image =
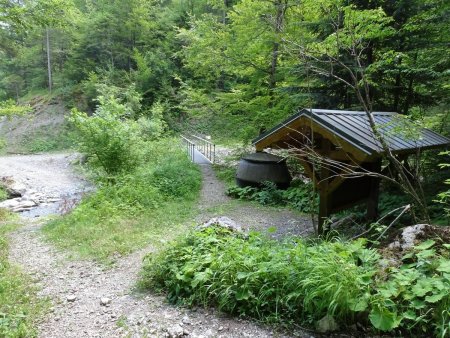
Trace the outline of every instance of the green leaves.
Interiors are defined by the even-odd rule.
[[[371,301],[375,306],[371,312],[370,319],[373,325],[379,329],[385,331],[398,326],[411,330],[419,327],[424,331],[429,331],[429,323],[434,321],[436,323],[445,322],[447,317],[440,309],[447,307],[450,301],[450,295],[448,291],[450,287],[450,277],[448,273],[450,268],[450,260],[437,254],[438,249],[436,240],[429,239],[417,245],[408,253],[403,256],[403,260],[411,263],[401,265],[398,269],[391,270],[387,277],[387,281],[379,283],[374,287],[376,291]]]
[[[436,242],[433,240],[429,239],[414,247],[415,250],[420,251],[426,250],[432,247]]]
[[[436,269],[437,271],[445,273],[450,274],[450,259],[446,259],[442,258],[437,262],[439,262],[439,266]]]
[[[396,328],[400,325],[401,319],[397,315],[397,313],[389,311],[385,308],[380,308],[376,307],[372,309],[369,315],[370,321],[374,327],[380,330],[385,331],[390,331],[395,328]]]
[[[22,106],[16,105],[14,101],[12,100],[9,100],[5,101],[0,101],[0,117],[5,116],[8,118],[15,116],[25,115],[31,111],[31,107],[29,106]]]
[[[374,271],[373,263],[365,262],[357,266],[357,256],[364,251],[372,251],[365,248],[362,240],[355,243],[323,242],[307,244],[303,240],[290,241],[283,243],[275,242],[252,232],[247,239],[219,228],[212,228],[189,234],[187,238],[182,238],[175,242],[144,268],[148,281],[157,281],[156,286],[165,288],[172,296],[171,301],[192,304],[218,304],[223,311],[250,316],[263,320],[292,321],[310,323],[331,314],[337,320],[347,321],[354,317],[354,312],[363,313],[368,309],[370,296],[364,275]],[[182,254],[187,250],[189,255]]]

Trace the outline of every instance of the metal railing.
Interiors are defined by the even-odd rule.
[[[188,155],[193,162],[195,158],[195,150],[199,151],[202,155],[206,157],[211,163],[215,163],[215,144],[201,137],[195,135],[191,135],[188,137],[181,135],[182,140],[186,147]]]
[[[184,136],[182,135],[181,134],[182,141],[184,144],[186,148],[187,153],[192,162],[194,162],[195,154],[195,143],[190,140]]]

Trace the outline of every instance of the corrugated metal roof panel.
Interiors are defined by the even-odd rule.
[[[312,119],[323,127],[327,129],[359,149],[370,155],[382,152],[382,146],[372,131],[366,112],[317,109],[304,109],[299,112],[275,127],[253,140],[253,144],[257,143],[298,119],[302,116],[306,116]],[[380,132],[393,152],[409,151],[411,152],[417,149],[449,145],[450,139],[440,135],[430,130],[413,125],[409,120],[404,119],[398,114],[390,112],[373,112],[374,120]],[[405,128],[409,129],[404,132]]]

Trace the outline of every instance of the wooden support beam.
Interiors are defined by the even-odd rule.
[[[331,194],[328,194],[326,190],[322,190],[324,191],[320,191],[319,198],[320,198],[319,209],[318,233],[319,235],[324,233],[324,224],[327,218],[330,216],[331,212]]]
[[[331,212],[331,194],[329,190],[329,186],[330,182],[329,178],[331,172],[329,166],[322,162],[321,166],[319,188],[320,195],[319,212],[318,230],[318,234],[323,234],[324,230],[323,226],[326,220],[329,216]],[[331,142],[327,139],[323,139],[322,150],[326,153],[331,151]]]
[[[366,216],[368,220],[376,220],[378,214],[378,210],[379,192],[380,178],[376,177],[371,177],[370,189],[369,196],[367,200],[367,211]],[[371,172],[381,172],[381,158],[376,162],[372,163],[371,168]]]

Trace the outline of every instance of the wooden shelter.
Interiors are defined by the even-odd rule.
[[[253,144],[258,152],[268,148],[291,149],[303,165],[305,172],[313,181],[316,186],[320,196],[319,217],[319,233],[323,228],[323,222],[331,214],[363,202],[367,202],[367,216],[372,219],[376,217],[378,212],[379,177],[370,176],[369,172],[381,173],[382,169],[383,148],[369,125],[369,120],[366,112],[314,109],[302,109],[296,114],[253,140]],[[450,139],[424,128],[419,128],[397,113],[383,112],[373,112],[375,123],[380,133],[389,146],[391,152],[401,159],[405,159],[410,154],[427,149],[445,146],[450,144]],[[349,168],[355,168],[352,175],[347,175]]]

